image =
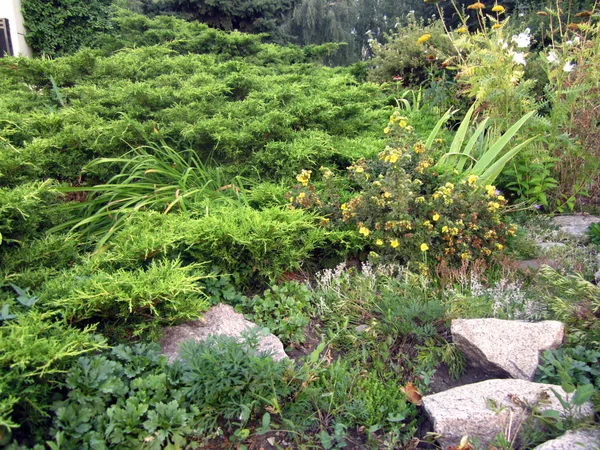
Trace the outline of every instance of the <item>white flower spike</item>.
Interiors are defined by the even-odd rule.
[[[576,65],[570,62],[566,62],[563,68],[564,73],[565,72],[572,72]]]
[[[524,32],[512,37],[512,41],[514,41],[515,42],[517,47],[520,48],[527,48],[529,47],[531,43],[531,39],[530,30],[528,27]]]
[[[553,50],[548,53],[547,59],[550,64],[554,64],[558,62],[559,60],[558,54],[554,51]]]
[[[525,56],[526,55],[522,52],[515,52],[513,55],[513,61],[517,64],[526,65]]]

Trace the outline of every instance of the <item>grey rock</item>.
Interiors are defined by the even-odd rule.
[[[600,450],[600,430],[582,430],[570,431],[555,439],[546,442],[534,448],[534,450]]]
[[[466,435],[479,440],[482,448],[487,448],[488,444],[501,432],[509,440],[515,439],[517,449],[520,439],[514,434],[519,432],[522,423],[529,417],[530,409],[527,405],[537,405],[540,411],[551,409],[558,411],[562,416],[566,415],[559,401],[550,389],[554,388],[563,398],[567,395],[560,386],[530,382],[525,380],[503,379],[494,379],[472,384],[466,385],[435,394],[423,397],[422,402],[425,411],[432,423],[433,431],[441,436],[438,440],[442,448],[459,444],[462,437]],[[576,418],[593,417],[593,406],[588,402],[575,412]]]
[[[577,238],[580,239],[584,238],[587,229],[591,224],[600,222],[600,217],[596,216],[582,215],[571,215],[567,216],[557,216],[552,219],[552,223],[565,233]]]
[[[564,325],[557,321],[546,321],[535,323],[520,321],[493,319],[458,319],[451,322],[451,331],[453,340],[465,355],[470,364],[492,374],[502,377],[509,377],[526,380],[533,380],[539,361],[540,352],[550,349],[556,349],[561,345],[564,335]]]
[[[597,271],[594,276],[595,282],[598,285],[600,285],[600,271]]]
[[[355,327],[355,331],[358,333],[362,333],[368,330],[369,330],[369,326],[364,324],[363,324]]]
[[[245,319],[242,314],[236,313],[230,305],[220,304],[213,307],[204,315],[203,319],[188,322],[180,325],[170,327],[163,329],[163,336],[160,343],[163,354],[172,362],[178,358],[180,345],[184,341],[193,340],[197,342],[205,340],[212,335],[224,335],[242,339],[242,333],[257,326],[257,325]],[[273,334],[264,334],[259,338],[258,353],[269,353],[276,362],[288,357],[284,350],[282,342]]]
[[[530,271],[534,272],[538,271],[542,263],[537,259],[526,259],[528,260],[523,260],[519,261],[519,266],[518,264],[519,269],[526,271]]]

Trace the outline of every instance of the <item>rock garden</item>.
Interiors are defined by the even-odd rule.
[[[1,57],[0,61],[0,448],[8,450],[193,449],[368,449],[515,450],[600,449],[600,81],[600,21],[595,4],[558,4],[525,11],[502,4],[430,2],[399,14],[398,23],[370,29],[357,51],[359,23],[321,45],[293,39],[302,23],[313,30],[318,16],[343,25],[360,7],[379,12],[385,2],[298,0],[269,9],[254,2],[216,2],[212,10],[172,1],[93,0],[84,8],[80,2],[57,0],[49,14],[47,1],[22,0],[36,58]],[[254,19],[238,20],[239,8],[251,8]],[[361,56],[350,65],[338,65],[353,53]]]

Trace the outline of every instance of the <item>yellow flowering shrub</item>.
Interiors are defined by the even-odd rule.
[[[395,112],[387,125],[388,144],[375,160],[360,159],[350,166],[347,171],[350,181],[358,186],[355,195],[340,207],[341,221],[355,230],[370,243],[372,251],[380,257],[408,262],[412,260],[422,262],[425,255],[428,263],[462,264],[464,260],[484,259],[489,260],[503,251],[510,237],[515,234],[516,226],[506,224],[503,219],[507,201],[493,185],[481,186],[476,175],[468,175],[463,179],[453,171],[442,173],[435,166],[437,156],[443,152],[443,141],[434,142],[429,150],[416,136],[406,118]]]

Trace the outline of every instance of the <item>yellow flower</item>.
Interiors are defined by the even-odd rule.
[[[297,199],[300,200],[305,198],[306,196],[307,195],[303,192],[302,192],[298,194]]]
[[[400,120],[399,123],[399,127],[401,128],[405,128],[407,126],[407,122],[404,120]]]
[[[393,164],[397,162],[398,160],[398,154],[394,153],[389,156],[389,162],[391,162]]]
[[[479,177],[476,175],[473,174],[468,177],[467,181],[470,186],[477,182],[477,181]]]
[[[479,1],[477,2],[467,6],[467,9],[478,10],[480,10],[485,9],[485,5]]]
[[[366,237],[368,237],[370,233],[370,230],[367,228],[363,226],[359,228],[359,233],[365,236]]]
[[[341,205],[340,208],[343,212],[344,211],[347,209],[347,204],[345,203]]]
[[[437,222],[440,218],[440,215],[437,213],[435,213],[432,217],[433,221]]]
[[[392,248],[397,248],[400,244],[398,240],[396,239],[392,239],[394,240],[391,240],[390,244]]]
[[[496,4],[492,9],[492,12],[503,13],[505,12],[505,8],[501,5]]]
[[[505,201],[505,197],[501,195],[497,197],[497,200],[500,201]]]
[[[499,243],[496,243],[495,245],[498,250],[502,250],[503,249],[503,245]]]
[[[388,198],[392,197],[392,194],[389,192],[388,191],[384,191],[383,196],[384,198]]]
[[[415,199],[415,203],[424,203],[425,201],[425,197],[421,196],[420,196],[416,198]]]
[[[390,128],[389,127],[385,127],[387,128],[383,128],[385,129],[383,130],[385,134],[388,134],[390,132]]]
[[[420,246],[420,250],[423,252],[427,252],[425,251],[429,250],[429,248],[427,244],[426,243],[422,243]]]
[[[443,234],[444,233],[447,233],[448,231],[448,226],[443,226],[441,230]]]
[[[355,170],[356,173],[362,173],[364,172],[364,168],[360,166],[357,166]]]
[[[377,239],[375,243],[376,243],[377,246],[382,246],[384,243],[382,239]]]
[[[492,28],[493,29],[499,29],[503,26],[501,25],[503,24],[497,23],[493,25]]]
[[[463,33],[467,33],[468,32],[468,28],[466,26],[462,26],[456,30],[458,31],[456,32],[463,34]]]
[[[431,34],[427,33],[419,37],[418,41],[417,39],[417,44],[422,44],[426,42],[431,38]]]
[[[303,187],[304,186],[307,186],[311,176],[312,172],[313,171],[308,171],[304,169],[302,169],[301,173],[296,176],[297,181],[301,183]]]
[[[427,150],[426,149],[425,145],[421,142],[417,142],[414,146],[414,152],[418,154],[423,153]]]
[[[330,179],[334,175],[332,171],[328,168],[323,166],[322,165],[319,169],[321,172],[324,179],[326,180]]]

